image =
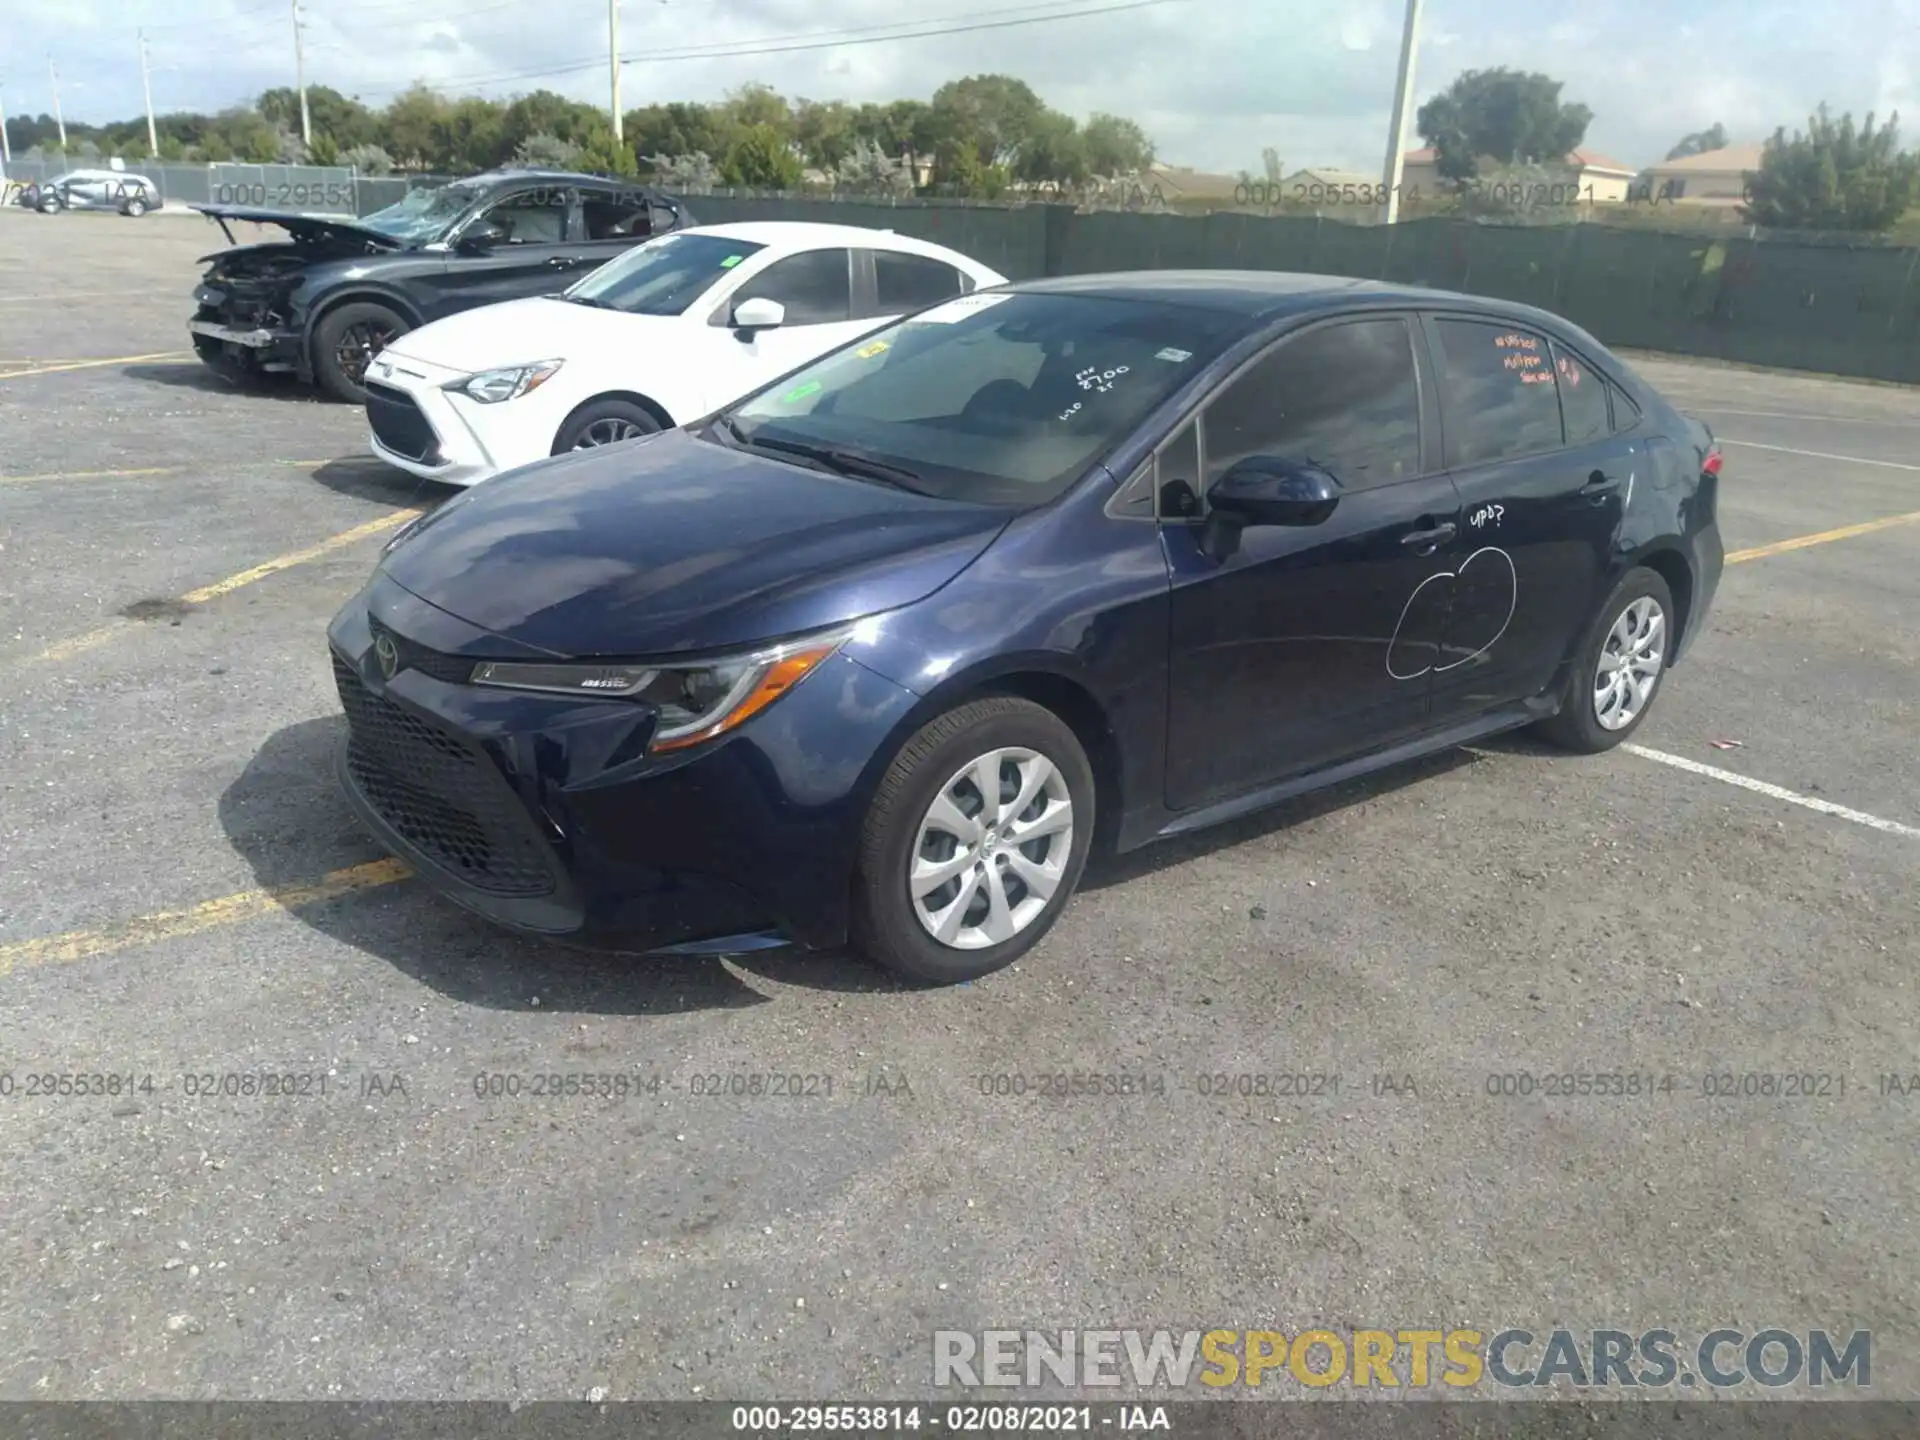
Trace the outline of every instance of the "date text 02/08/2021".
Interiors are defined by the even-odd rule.
[[[923,1430],[959,1433],[1046,1433],[1089,1434],[1098,1431],[1171,1431],[1173,1427],[1164,1406],[1134,1403],[1102,1405],[1018,1404],[927,1406],[912,1404],[839,1404],[743,1405],[731,1408],[731,1430],[747,1434],[780,1435],[831,1433],[911,1434]]]

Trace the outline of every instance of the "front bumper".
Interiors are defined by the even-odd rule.
[[[209,365],[276,371],[302,372],[302,336],[297,330],[259,325],[231,325],[217,319],[197,318],[187,323],[195,351]]]
[[[537,409],[518,400],[505,403],[522,407],[513,417],[475,414],[481,408],[457,398],[443,387],[460,378],[463,372],[387,352],[368,375],[370,396],[386,396],[386,414],[369,404],[370,448],[383,461],[416,476],[455,486],[467,486],[546,456],[549,448],[530,443],[530,435],[544,435],[550,447],[552,429],[511,423]]]
[[[470,910],[517,930],[615,951],[743,950],[767,943],[770,934],[812,948],[844,942],[854,850],[874,770],[915,697],[844,655],[835,658],[764,713],[713,746],[667,758],[645,754],[653,723],[644,709],[627,702],[488,690],[456,679],[478,658],[528,658],[537,653],[467,625],[379,576],[329,626],[329,643],[349,725],[338,768],[349,802],[368,828],[435,890]],[[373,651],[376,625],[396,639],[403,663],[385,679]]]

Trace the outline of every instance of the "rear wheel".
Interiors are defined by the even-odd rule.
[[[148,206],[145,200],[136,196],[128,199],[123,206],[123,212],[127,217],[138,218],[147,213]]]
[[[56,193],[51,192],[41,195],[38,207],[42,214],[53,214],[64,208],[65,203],[62,197]]]
[[[643,407],[631,401],[614,398],[606,398],[589,402],[567,418],[557,434],[553,449],[554,454],[612,444],[660,432],[663,427],[659,419]]]
[[[1675,610],[1670,588],[1664,578],[1649,568],[1637,568],[1626,575],[1599,609],[1574,660],[1558,713],[1538,727],[1544,739],[1578,753],[1600,753],[1624,742],[1646,717],[1655,697],[1675,640]]]
[[[870,959],[916,982],[950,984],[978,978],[1009,965],[1037,943],[1054,924],[1080,879],[1094,830],[1095,787],[1089,762],[1073,731],[1054,713],[1024,699],[999,695],[969,702],[933,720],[902,747],[879,786],[865,823],[854,886],[852,936],[855,948]]]
[[[364,405],[366,398],[364,379],[367,367],[375,355],[410,328],[405,319],[389,307],[373,302],[352,302],[327,313],[315,328],[313,364],[315,377],[327,392],[349,403]]]

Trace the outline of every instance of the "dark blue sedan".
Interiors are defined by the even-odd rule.
[[[346,791],[365,824],[446,896],[511,927],[610,949],[696,953],[845,945],[921,981],[956,982],[1007,966],[1057,920],[1093,847],[1123,850],[1233,817],[1306,790],[1522,725],[1584,753],[1617,745],[1643,721],[1663,676],[1704,624],[1722,566],[1715,443],[1588,334],[1540,310],[1437,292],[1287,273],[1164,272],[1051,280],[974,293],[880,330],[699,423],[642,440],[548,460],[465,491],[395,537],[370,584],[331,625],[332,662],[349,724],[340,759]]]

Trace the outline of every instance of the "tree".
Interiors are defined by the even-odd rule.
[[[778,136],[783,143],[793,136],[793,114],[788,102],[774,90],[763,84],[749,84],[734,91],[724,104],[723,111],[727,120],[740,131],[763,127]]]
[[[676,155],[654,154],[643,157],[643,162],[658,184],[676,190],[708,191],[720,183],[719,171],[711,157],[705,151]]]
[[[602,127],[592,133],[580,147],[576,159],[576,164],[586,172],[633,179],[638,173],[638,164],[634,151],[627,145],[613,137],[610,128]]]
[[[435,168],[459,172],[490,169],[504,162],[512,150],[505,133],[503,108],[497,103],[476,97],[464,97],[450,106],[431,126],[431,163]]]
[[[350,148],[342,153],[340,162],[359,172],[375,176],[387,175],[394,169],[392,159],[386,150],[376,144],[366,144]]]
[[[1264,179],[1270,190],[1280,184],[1284,177],[1284,166],[1276,147],[1269,146],[1263,148],[1261,153]]]
[[[581,160],[581,151],[579,146],[550,134],[541,133],[528,136],[518,144],[512,156],[512,163],[525,167],[567,170],[574,169]]]
[[[1557,163],[1582,143],[1593,112],[1585,105],[1560,103],[1562,84],[1543,74],[1518,72],[1504,67],[1491,70],[1463,72],[1448,88],[1420,108],[1415,119],[1420,136],[1436,150],[1436,168],[1441,177],[1458,182],[1473,179],[1483,158],[1504,164]]]
[[[720,165],[720,176],[728,186],[783,190],[796,187],[801,182],[803,166],[782,135],[770,124],[758,124],[743,128]]]
[[[1726,148],[1729,142],[1724,126],[1717,122],[1706,130],[1688,134],[1667,152],[1665,159],[1670,161]]]
[[[931,99],[939,143],[970,146],[982,167],[1010,166],[1021,147],[1033,134],[1046,108],[1032,89],[1023,80],[1003,75],[979,75],[943,84]]]
[[[430,165],[436,150],[437,131],[445,120],[448,108],[445,100],[422,82],[417,82],[390,102],[382,118],[383,146],[401,165],[421,168]]]
[[[1155,150],[1152,142],[1134,121],[1103,112],[1095,112],[1081,131],[1088,166],[1092,174],[1107,178],[1144,170],[1151,166],[1155,158]]]
[[[1012,168],[1015,177],[1029,184],[1068,188],[1084,184],[1091,174],[1084,137],[1073,117],[1047,110],[1034,122],[1027,137],[1020,146]]]
[[[913,180],[903,161],[889,155],[873,140],[856,140],[851,151],[841,159],[836,169],[836,183],[847,190],[869,194],[899,194],[912,187]]]
[[[853,129],[854,111],[843,101],[818,102],[801,98],[794,107],[793,126],[794,139],[808,163],[823,170],[836,171],[842,161],[854,153],[860,142]]]
[[[1741,216],[1754,225],[1879,233],[1891,228],[1920,198],[1920,156],[1898,150],[1898,113],[1876,130],[1871,112],[1857,131],[1849,113],[1834,123],[1824,103],[1809,121],[1807,132],[1788,139],[1782,127],[1764,145],[1760,171],[1748,173],[1748,200]]]

